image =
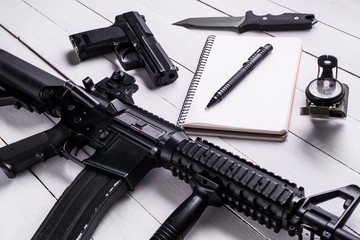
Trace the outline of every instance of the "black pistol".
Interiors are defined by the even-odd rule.
[[[178,77],[177,70],[161,46],[157,41],[153,34],[145,22],[145,17],[137,12],[132,11],[116,16],[114,24],[108,27],[74,34],[69,36],[71,42],[80,61],[109,52],[115,51],[116,56],[124,69],[129,70],[142,67],[146,69],[152,80],[156,86],[160,86],[169,84],[175,81]]]
[[[134,78],[123,72],[115,72],[110,78],[106,78],[95,84],[89,77],[83,80],[84,88],[70,81],[65,82],[38,68],[0,49],[0,106],[13,104],[40,113],[46,113],[61,119],[53,128],[0,148],[0,168],[12,179],[17,173],[51,157],[57,155],[78,161],[75,150],[87,145],[95,149],[95,153],[82,161],[84,168],[58,200],[33,237],[32,240],[88,240],[106,212],[128,190],[133,191],[138,183],[152,169],[160,167],[167,169],[176,177],[191,185],[193,192],[170,216],[152,236],[151,240],[168,240],[183,239],[209,205],[218,207],[226,205],[277,232],[282,229],[288,232],[291,236],[298,235],[300,239],[308,234],[309,239],[360,240],[359,236],[345,225],[360,201],[360,188],[354,184],[305,198],[304,189],[285,179],[200,138],[193,140],[180,128],[133,104],[131,94],[137,90]],[[318,206],[338,198],[344,199],[343,212],[340,216]]]

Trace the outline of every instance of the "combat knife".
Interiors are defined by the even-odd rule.
[[[208,28],[212,29],[216,28],[221,29],[228,29],[237,31],[241,33],[252,30],[269,31],[299,30],[307,29],[311,29],[313,24],[314,24],[318,21],[315,18],[314,14],[290,13],[284,13],[280,15],[273,15],[269,14],[261,16],[255,14],[251,11],[247,11],[245,16],[237,17],[215,17],[193,18],[189,18],[172,24],[182,26],[190,28]]]

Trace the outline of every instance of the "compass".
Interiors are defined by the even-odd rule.
[[[301,115],[310,115],[324,117],[330,116],[331,117],[346,117],[347,113],[347,109],[348,95],[349,89],[347,85],[338,81],[337,78],[338,67],[337,66],[337,58],[333,56],[329,55],[323,55],[318,58],[318,75],[316,79],[312,80],[306,88],[305,93],[307,100],[307,106],[302,108],[301,109]],[[334,78],[333,71],[334,67],[336,70],[336,74]],[[320,68],[323,68],[321,76],[319,76]]]

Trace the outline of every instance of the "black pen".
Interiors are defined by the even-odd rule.
[[[237,85],[261,62],[272,50],[273,48],[271,44],[267,44],[263,47],[260,47],[248,60],[248,61],[244,63],[242,68],[231,77],[214,95],[209,102],[206,107],[205,110],[209,108],[211,106],[219,102]]]

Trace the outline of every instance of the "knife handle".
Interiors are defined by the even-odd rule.
[[[250,30],[271,31],[297,30],[307,29],[311,29],[313,24],[314,24],[318,21],[315,18],[314,14],[289,13],[285,13],[280,15],[273,15],[269,14],[261,16],[256,15],[251,11],[247,11],[246,13],[244,22],[240,24],[238,28],[240,33],[242,33]]]

